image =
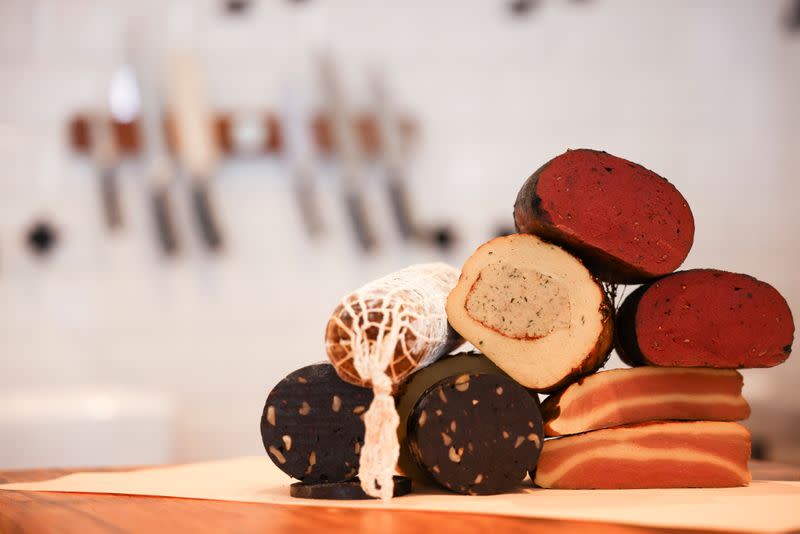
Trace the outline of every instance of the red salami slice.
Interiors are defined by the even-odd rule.
[[[617,347],[622,359],[631,365],[733,368],[771,367],[784,362],[790,355],[794,333],[793,317],[785,300],[775,288],[748,275],[709,269],[697,269],[679,272],[638,289],[625,300],[618,314]]]
[[[567,248],[580,257],[600,280],[618,283],[637,283],[670,273],[681,265],[693,244],[694,222],[692,213],[686,201],[679,191],[665,179],[642,166],[604,152],[586,149],[568,151],[543,165],[522,186],[514,206],[514,216],[517,229],[520,233],[532,233]]]

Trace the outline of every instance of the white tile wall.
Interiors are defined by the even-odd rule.
[[[777,286],[800,318],[800,222],[796,214],[800,192],[800,35],[789,36],[779,23],[787,1],[545,1],[524,20],[511,20],[502,2],[322,0],[298,4],[273,0],[258,2],[246,18],[225,18],[218,2],[175,3],[85,0],[68,2],[2,0],[0,12],[0,388],[102,383],[162,390],[176,396],[179,416],[176,460],[187,460],[260,452],[256,422],[267,390],[287,371],[323,358],[322,332],[327,315],[342,294],[370,278],[412,262],[438,258],[435,251],[401,246],[391,234],[380,255],[361,257],[350,238],[337,199],[335,171],[321,176],[331,233],[317,246],[305,241],[280,161],[227,162],[215,183],[230,248],[224,257],[210,260],[195,242],[181,260],[166,264],[158,258],[150,232],[140,166],[130,162],[122,172],[129,225],[125,235],[110,240],[100,225],[93,168],[64,147],[63,122],[78,108],[103,106],[111,70],[125,57],[126,21],[147,18],[147,41],[165,50],[192,42],[203,54],[215,105],[225,109],[276,107],[288,80],[313,84],[312,44],[328,41],[336,52],[355,103],[367,104],[366,72],[377,64],[387,72],[402,104],[422,119],[424,138],[412,163],[411,185],[420,217],[457,224],[462,245],[445,259],[458,264],[499,225],[507,225],[518,186],[538,165],[569,147],[598,147],[642,163],[672,180],[691,202],[697,223],[696,243],[686,267],[711,266],[750,273]],[[792,359],[779,370],[747,372],[748,389],[757,405],[754,417],[766,418],[777,410],[796,420],[800,410],[793,388],[800,375],[800,363]],[[33,261],[21,245],[20,233],[33,217],[44,214],[59,223],[64,245],[48,262]],[[796,456],[800,437],[772,433],[782,457]],[[370,185],[380,227],[390,227],[377,182]],[[189,235],[189,218],[183,205],[180,230]]]

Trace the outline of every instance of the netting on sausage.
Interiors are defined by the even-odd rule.
[[[375,397],[365,415],[365,441],[361,451],[359,475],[363,489],[369,495],[386,499],[391,498],[393,491],[393,476],[399,452],[396,430],[399,420],[392,396],[393,385],[415,370],[428,364],[443,353],[450,343],[445,305],[447,295],[457,282],[459,271],[443,262],[411,266],[369,283],[344,298],[330,320],[326,335],[327,352],[340,375],[347,380],[372,385]],[[358,376],[351,376],[353,369]]]

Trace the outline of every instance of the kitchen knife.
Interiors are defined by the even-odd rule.
[[[306,231],[309,237],[314,238],[324,232],[324,225],[315,185],[313,170],[314,152],[314,144],[311,132],[311,115],[307,100],[301,90],[295,87],[290,87],[286,91],[282,120],[284,135],[284,155],[292,180],[292,190]]]
[[[101,208],[103,219],[107,228],[112,231],[117,231],[123,226],[123,220],[119,187],[116,176],[118,159],[118,148],[111,125],[111,120],[104,112],[91,113],[89,120],[90,142],[92,156],[99,173],[99,188]]]
[[[169,109],[175,129],[178,157],[183,167],[190,177],[191,185],[191,203],[196,225],[207,248],[213,251],[220,251],[223,247],[223,236],[216,215],[211,185],[212,175],[216,172],[218,157],[218,149],[213,133],[213,117],[207,97],[205,83],[196,56],[190,53],[174,55],[169,65],[168,88]]]
[[[455,242],[455,233],[451,225],[441,224],[433,226],[422,224],[415,217],[407,187],[404,145],[402,135],[400,117],[395,108],[384,77],[377,71],[373,71],[371,79],[372,92],[376,110],[379,135],[378,150],[385,169],[385,184],[396,226],[402,238],[407,241],[412,240],[435,246],[443,251],[450,249]]]
[[[137,53],[136,71],[140,97],[140,112],[143,152],[147,167],[147,177],[150,200],[150,207],[160,248],[166,256],[175,256],[180,251],[180,243],[176,225],[173,205],[170,192],[173,179],[173,171],[164,133],[164,122],[158,80],[159,69],[155,68],[155,61],[145,58],[144,44],[140,43],[141,47]]]
[[[385,183],[396,225],[402,238],[408,240],[415,236],[417,228],[410,205],[406,184],[399,123],[386,86],[385,79],[378,72],[374,72],[372,78],[372,91],[377,113],[377,121],[379,133],[379,152],[385,167],[386,179]]]
[[[319,56],[319,66],[322,84],[325,95],[332,128],[334,147],[341,159],[342,173],[341,178],[343,199],[347,213],[361,249],[367,251],[374,249],[378,244],[364,199],[363,160],[363,155],[352,125],[352,118],[347,107],[347,103],[339,82],[334,64],[329,54],[324,53]]]

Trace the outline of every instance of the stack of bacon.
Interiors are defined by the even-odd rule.
[[[639,367],[606,371],[592,375],[549,397],[542,406],[546,436],[567,436],[545,442],[534,480],[538,486],[553,488],[640,488],[663,487],[712,487],[746,485],[750,479],[747,463],[750,453],[750,433],[735,421],[746,419],[751,410],[741,394],[742,377],[737,371],[728,369]]]
[[[612,285],[645,283],[626,298],[615,317],[615,346],[622,359],[633,368],[592,373],[550,395],[542,405],[545,435],[559,438],[546,440],[533,479],[541,488],[582,488],[720,487],[744,485],[749,482],[750,433],[737,422],[750,416],[750,407],[742,395],[743,378],[736,369],[775,366],[790,355],[794,326],[787,302],[772,286],[746,275],[708,269],[673,272],[683,262],[693,243],[694,221],[686,200],[669,182],[641,166],[603,152],[574,149],[548,162],[524,184],[514,209],[518,232],[535,234],[572,252],[602,281]]]

